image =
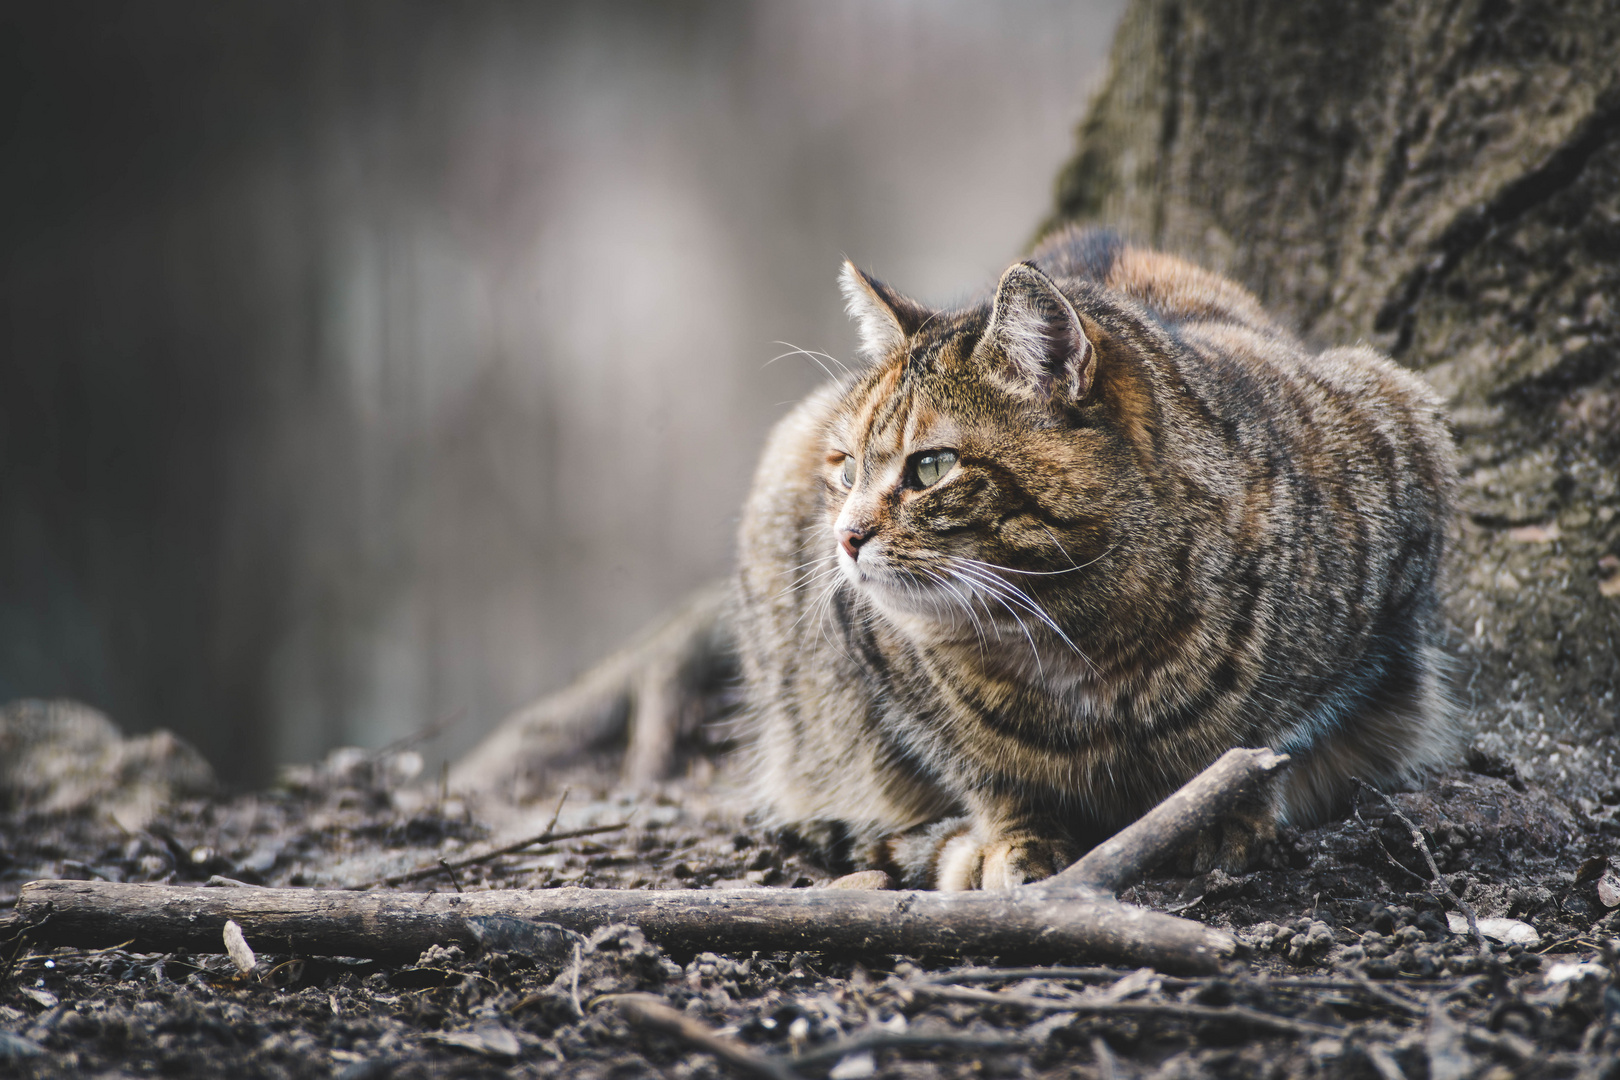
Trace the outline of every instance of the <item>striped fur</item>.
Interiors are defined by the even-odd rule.
[[[1364,346],[1311,352],[1238,285],[1175,258],[1124,245],[1106,233],[1068,231],[1007,272],[989,305],[932,313],[849,267],[844,288],[870,354],[869,368],[812,396],[779,424],[765,450],[743,518],[736,617],[749,693],[750,772],[760,805],[779,823],[828,823],[886,855],[911,884],[992,888],[1045,877],[1142,812],[1233,746],[1271,745],[1297,758],[1269,811],[1282,821],[1310,822],[1342,800],[1353,775],[1387,786],[1441,761],[1451,747],[1450,712],[1440,676],[1436,598],[1455,474],[1451,442],[1436,398],[1420,380]],[[950,449],[958,459],[934,484],[922,486],[918,454]]]

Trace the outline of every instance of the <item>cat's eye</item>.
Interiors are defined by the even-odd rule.
[[[931,486],[947,475],[957,461],[957,453],[952,450],[933,450],[918,454],[913,457],[911,470],[917,486],[924,488]]]
[[[853,456],[845,456],[840,476],[843,486],[847,489],[853,487],[856,477],[856,463]]]

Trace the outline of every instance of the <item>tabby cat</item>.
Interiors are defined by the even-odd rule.
[[[1352,776],[1390,785],[1442,760],[1450,747],[1450,710],[1442,684],[1436,594],[1456,473],[1451,441],[1435,395],[1417,378],[1365,346],[1311,351],[1235,283],[1176,258],[1126,245],[1108,233],[1068,230],[1004,273],[989,302],[953,312],[927,309],[846,263],[841,283],[860,332],[865,369],[814,394],[778,425],[764,450],[741,526],[739,576],[730,614],[746,680],[749,769],[759,803],[776,822],[837,827],[914,886],[1000,888],[1047,876],[1143,812],[1233,746],[1273,746],[1295,761],[1263,820],[1308,823],[1345,797]],[[1220,857],[1243,859],[1242,841]]]

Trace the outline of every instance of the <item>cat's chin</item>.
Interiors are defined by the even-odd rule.
[[[896,624],[915,633],[927,632],[927,636],[954,636],[958,631],[971,632],[973,621],[964,615],[961,600],[931,582],[914,580],[877,560],[868,561],[863,554],[861,565],[847,558],[842,560],[845,578],[878,612]]]

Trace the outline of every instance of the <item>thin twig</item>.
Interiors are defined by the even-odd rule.
[[[1372,836],[1380,848],[1389,863],[1428,887],[1430,881],[1411,869],[1394,857],[1386,845],[1380,832],[1362,817],[1358,804],[1352,804],[1352,812],[1354,817]]]
[[[1365,1055],[1374,1068],[1381,1080],[1407,1080],[1404,1072],[1386,1045],[1382,1043],[1373,1042],[1366,1044],[1363,1048]]]
[[[850,1054],[885,1049],[932,1048],[963,1050],[1003,1050],[1023,1047],[1026,1043],[1019,1039],[966,1035],[948,1032],[901,1032],[874,1029],[803,1051],[787,1060],[792,1067],[810,1067],[837,1061]]]
[[[966,983],[1016,981],[1028,979],[1098,983],[1113,982],[1130,973],[1107,967],[1091,966],[1087,967],[980,967],[941,972],[920,977],[919,981],[934,985]],[[1362,972],[1352,969],[1352,979],[1297,977],[1260,977],[1260,982],[1269,989],[1319,990],[1359,990],[1382,1000],[1387,995],[1403,1005],[1410,1004],[1380,989]],[[1166,990],[1177,990],[1208,985],[1215,980],[1231,976],[1179,976],[1159,974],[1155,977]]]
[[[571,792],[571,788],[565,787],[554,810],[553,814],[544,831],[546,833],[550,833],[555,829],[564,805]]]
[[[574,944],[574,955],[570,975],[570,997],[576,1017],[584,1018],[584,1011],[578,993],[579,978],[582,966],[582,945],[577,939]]]
[[[1357,987],[1369,996],[1405,1015],[1416,1018],[1427,1014],[1423,1008],[1391,992],[1373,984],[1365,972],[1358,967],[1353,966],[1348,969]]]
[[[798,1074],[783,1061],[763,1054],[737,1040],[724,1035],[687,1014],[672,1007],[663,999],[651,994],[630,993],[605,996],[594,1000],[591,1005],[611,1001],[625,1019],[634,1025],[660,1031],[677,1037],[753,1075],[770,1080],[798,1080]]]
[[[1117,1080],[1120,1071],[1114,1055],[1103,1038],[1099,1036],[1094,1036],[1091,1041],[1091,1047],[1098,1071],[1099,1080]]]
[[[1340,1037],[1346,1032],[1344,1028],[1277,1016],[1242,1006],[1208,1006],[1178,1002],[1106,1001],[1072,997],[1052,999],[977,990],[971,988],[914,984],[908,988],[922,995],[981,1004],[1003,1004],[1043,1012],[1081,1012],[1095,1014],[1158,1016],[1184,1020],[1237,1022],[1303,1036]]]
[[[401,737],[373,751],[368,755],[369,759],[375,761],[432,740],[460,723],[467,716],[467,708],[458,707],[437,720],[431,722],[415,732]]]
[[[526,848],[545,843],[621,830],[628,827],[628,821],[612,825],[595,826],[559,832],[545,832],[533,837],[474,856],[447,863],[443,859],[432,866],[345,887],[349,891],[362,891],[379,886],[394,886],[443,874],[446,869],[459,870],[491,861],[506,855],[518,853]]]
[[[937,985],[955,983],[1014,981],[1033,978],[1061,981],[1110,982],[1130,973],[1107,967],[1087,966],[1083,967],[1012,967],[1005,968],[979,967],[954,970],[922,976],[919,981]],[[1197,980],[1182,980],[1188,984]]]
[[[1415,844],[1421,853],[1432,875],[1430,891],[1448,898],[1466,918],[1471,936],[1481,953],[1489,953],[1489,948],[1479,927],[1477,915],[1472,906],[1458,896],[1443,877],[1419,828],[1404,814],[1395,800],[1359,778],[1352,778],[1359,789],[1369,792],[1381,799],[1392,814],[1406,826]]]
[[[457,893],[464,893],[465,891],[462,886],[456,868],[450,864],[447,860],[441,859],[437,862],[439,866],[450,880]]]

